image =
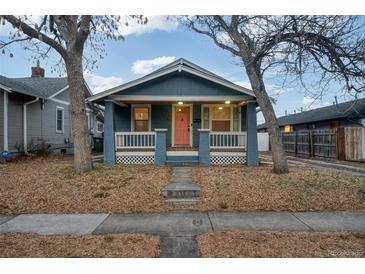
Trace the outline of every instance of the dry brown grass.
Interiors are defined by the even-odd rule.
[[[23,257],[42,258],[46,257],[49,258],[60,257],[64,258],[73,257],[99,257],[132,258],[159,257],[159,237],[140,234],[119,234],[99,236],[92,235],[84,236],[44,236],[33,234],[23,234],[17,233],[15,234],[0,234],[0,257],[4,258]]]
[[[297,258],[312,257],[310,258],[327,257],[365,257],[365,233],[313,232],[250,232],[235,231],[231,232],[222,232],[199,235],[197,239],[200,251],[203,257],[213,257],[217,258],[230,257],[253,257],[266,258],[270,257],[289,258],[293,257]]]
[[[82,213],[89,212],[144,212],[160,210],[164,200],[159,194],[161,188],[167,184],[170,176],[170,168],[153,166],[113,166],[97,164],[93,171],[82,174],[77,174],[73,171],[72,164],[68,161],[63,161],[56,157],[49,157],[0,165],[0,213],[61,213],[78,212]]]
[[[272,173],[270,166],[261,166],[259,167],[198,167],[193,169],[193,176],[195,180],[201,187],[203,204],[198,208],[213,210],[284,210],[295,211],[318,210],[365,210],[365,178],[336,173],[323,172],[316,169],[300,168],[291,168],[290,173],[280,175]]]
[[[170,168],[158,166],[114,166],[97,164],[93,171],[82,174],[74,173],[70,158],[50,157],[16,162],[0,166],[0,213],[90,213],[107,212],[120,213],[143,212],[155,212],[167,210],[185,209],[206,210],[275,210],[294,211],[317,210],[365,210],[365,178],[325,172],[316,169],[300,168],[291,168],[291,173],[282,175],[272,174],[270,166],[250,167],[199,167],[193,168],[193,178],[201,187],[201,204],[188,206],[169,206],[164,204],[164,198],[160,194],[160,190],[168,183],[170,176]]]

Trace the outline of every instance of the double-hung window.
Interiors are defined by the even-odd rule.
[[[209,129],[212,131],[220,132],[239,131],[240,129],[240,110],[238,106],[234,105],[203,105],[202,110],[202,129]]]
[[[56,132],[59,133],[63,133],[64,131],[64,108],[62,107],[56,107]]]
[[[141,132],[145,132],[149,131],[150,125],[150,108],[147,106],[137,106],[133,107],[133,123],[134,131]]]

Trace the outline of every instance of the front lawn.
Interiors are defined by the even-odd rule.
[[[170,176],[170,168],[166,167],[146,166],[115,166],[96,164],[93,171],[82,174],[78,174],[74,172],[70,161],[64,161],[58,157],[48,157],[0,165],[0,213],[64,213],[77,212],[81,213],[100,212],[129,212],[158,211],[165,200],[159,194],[161,188],[166,185]]]
[[[273,257],[286,258],[304,258],[339,257],[339,258],[350,257],[365,257],[365,233],[335,232],[252,232],[234,231],[232,232],[219,232],[200,235],[197,238],[198,244],[202,257],[213,257],[217,258],[228,257],[252,257],[269,258]]]
[[[53,258],[57,257],[64,258],[80,257],[97,258],[108,258],[112,257],[119,258],[134,258],[159,257],[159,237],[155,236],[140,234],[125,234],[74,236],[47,236],[32,234],[24,234],[17,233],[13,234],[0,234],[0,258],[17,258],[21,257],[44,258]]]
[[[247,211],[258,210],[301,211],[314,210],[318,211],[325,210],[331,211],[338,210],[365,210],[365,177],[351,176],[347,174],[335,173],[331,173],[314,169],[294,167],[290,168],[290,173],[279,175],[271,172],[271,167],[263,165],[259,167],[198,167],[193,169],[193,176],[195,180],[201,187],[203,204],[199,208],[213,210],[238,210]]]
[[[282,175],[272,174],[270,166],[250,167],[193,167],[193,178],[201,186],[201,205],[173,206],[163,204],[165,200],[160,194],[160,190],[169,182],[171,168],[151,165],[147,166],[129,166],[96,164],[94,170],[79,175],[73,171],[71,158],[50,157],[16,162],[0,165],[0,213],[97,213],[101,212],[108,213],[154,212],[186,208],[198,210],[240,210],[244,211],[261,210],[296,211],[319,210],[365,210],[365,177],[350,176],[346,174],[324,172],[316,169],[302,168],[291,168],[291,173]]]

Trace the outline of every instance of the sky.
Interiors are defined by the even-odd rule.
[[[247,76],[241,64],[229,53],[217,47],[209,38],[193,32],[180,25],[173,17],[166,18],[162,16],[152,16],[146,25],[132,25],[122,31],[126,40],[115,41],[107,40],[105,47],[107,55],[97,63],[98,67],[93,70],[85,69],[84,76],[94,94],[140,77],[162,66],[182,57],[235,83],[250,88]],[[338,90],[334,90],[321,99],[315,100],[298,87],[292,88],[286,86],[282,88],[274,72],[265,83],[269,94],[278,99],[274,106],[275,112],[279,116],[296,112],[332,104],[334,100],[334,96],[338,94]],[[30,60],[30,52],[24,50],[20,44],[11,47],[14,57],[10,58],[8,54],[0,54],[0,75],[8,77],[30,77],[31,68],[35,63]],[[58,77],[60,73],[51,73],[52,62],[55,58],[48,60],[42,60],[40,65],[46,69],[46,77]],[[0,26],[0,39],[5,39],[9,31],[8,26]],[[257,118],[259,125],[265,121],[260,112]],[[342,97],[338,97],[338,102],[343,101]]]

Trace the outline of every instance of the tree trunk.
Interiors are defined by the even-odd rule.
[[[67,60],[65,60],[69,88],[71,121],[74,143],[74,167],[76,172],[84,172],[92,169],[92,163],[90,139],[87,123],[85,99],[85,89],[84,80],[82,72],[82,53],[74,52],[69,51]]]
[[[285,153],[284,148],[282,141],[282,136],[278,125],[277,120],[270,98],[267,94],[262,75],[258,66],[253,65],[251,61],[248,65],[245,61],[246,70],[257,101],[265,118],[266,124],[268,131],[272,149],[273,169],[274,173],[288,173],[288,167]]]

